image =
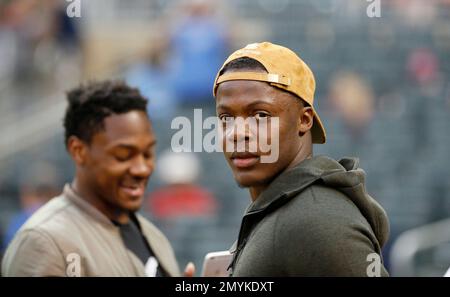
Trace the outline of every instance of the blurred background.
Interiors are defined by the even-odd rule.
[[[327,144],[315,146],[315,154],[325,154],[338,159],[345,156],[357,156],[366,172],[368,192],[387,210],[391,224],[391,237],[383,252],[387,268],[393,276],[442,276],[450,265],[450,0],[379,0],[381,17],[369,17],[367,11],[372,2],[357,0],[189,0],[78,0],[0,0],[0,250],[3,250],[21,224],[42,204],[61,192],[64,183],[71,181],[74,169],[63,143],[62,119],[66,105],[65,91],[89,80],[119,78],[140,89],[150,99],[149,110],[158,139],[156,172],[151,179],[142,213],[162,229],[173,245],[181,267],[193,259],[199,274],[204,255],[208,252],[228,249],[237,237],[242,215],[250,201],[248,192],[236,185],[221,153],[196,153],[174,154],[170,148],[172,135],[171,122],[175,116],[193,117],[195,108],[202,108],[203,118],[215,114],[212,85],[216,73],[224,59],[233,51],[253,42],[269,41],[287,46],[297,52],[310,66],[315,74],[317,83],[316,99],[317,107],[328,133]],[[77,1],[80,5],[80,17],[68,17],[67,9]]]

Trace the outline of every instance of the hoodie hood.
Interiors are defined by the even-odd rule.
[[[247,210],[247,214],[257,212],[276,204],[282,200],[291,199],[301,192],[309,186],[315,183],[319,183],[344,193],[358,208],[362,214],[370,224],[373,231],[379,242],[381,247],[385,244],[389,236],[389,223],[386,213],[382,207],[367,193],[365,183],[365,173],[363,169],[359,168],[359,162],[357,158],[344,158],[338,161],[325,156],[316,156],[310,159],[306,159],[296,166],[280,174],[258,198],[251,204]]]

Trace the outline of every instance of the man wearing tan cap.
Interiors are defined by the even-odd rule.
[[[314,107],[315,80],[312,71],[295,53],[284,47],[267,42],[250,44],[233,53],[224,63],[217,75],[214,86],[217,114],[223,126],[222,141],[235,143],[232,150],[224,149],[225,156],[239,185],[248,188],[252,200],[243,218],[237,242],[231,248],[233,259],[230,267],[232,276],[389,276],[381,260],[381,249],[388,239],[389,229],[388,219],[383,209],[365,190],[365,172],[359,168],[357,159],[347,158],[337,161],[324,156],[313,156],[313,143],[326,143],[325,129]],[[273,162],[263,162],[263,157],[271,152],[250,149],[254,143],[263,140],[273,144],[278,141],[278,158]],[[254,129],[250,128],[249,119],[266,124]],[[261,133],[261,127],[270,127],[276,133]],[[245,129],[237,128],[238,119],[245,119]],[[235,148],[243,145],[246,150],[240,151]]]

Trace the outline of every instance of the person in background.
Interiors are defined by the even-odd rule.
[[[35,211],[36,211],[43,205],[58,194],[58,191],[53,184],[39,184],[33,187],[31,186],[23,186],[21,190],[20,196],[20,200],[21,210],[16,214],[12,217],[9,223],[4,235],[3,242],[4,250],[6,248],[22,225],[30,218]]]
[[[153,99],[148,104],[148,112],[154,121],[161,121],[165,119],[172,118],[176,109],[176,103],[169,79],[169,73],[167,67],[167,42],[164,37],[158,37],[153,40],[150,47],[145,50],[135,62],[131,64],[126,74],[126,81],[130,86],[138,88],[145,97]]]
[[[157,189],[148,196],[148,210],[153,216],[159,220],[169,220],[181,217],[192,218],[210,217],[216,215],[217,209],[217,202],[214,195],[196,183],[200,170],[200,162],[194,153],[177,153],[170,151],[166,151],[161,156],[159,162],[159,174],[165,185]]]
[[[168,65],[171,75],[170,82],[177,101],[181,106],[203,105],[211,99],[211,94],[209,86],[213,83],[214,75],[226,55],[228,44],[228,36],[226,28],[215,15],[214,6],[213,2],[204,0],[182,1],[181,13],[169,34],[170,38],[169,43],[170,48],[168,54]]]

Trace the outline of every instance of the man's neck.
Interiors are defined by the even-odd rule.
[[[305,160],[308,159],[312,158],[313,156],[312,146],[310,145],[308,146],[302,145],[299,150],[296,156],[289,164],[283,172],[292,168],[293,168]]]
[[[312,147],[308,146],[307,147],[303,146],[301,146],[296,156],[289,164],[285,169],[280,172],[280,174],[296,166],[306,159],[309,159],[313,157]],[[265,189],[267,189],[271,182],[269,182],[269,183],[252,187],[249,188],[249,190],[252,201],[255,201]]]
[[[250,187],[249,190],[251,198],[252,201],[254,202],[259,196],[268,186],[269,185],[262,185],[260,186]]]
[[[107,203],[90,190],[81,180],[81,179],[76,177],[73,181],[71,185],[73,190],[79,197],[93,206],[110,220],[117,222],[121,224],[124,224],[128,223],[130,218],[128,213],[113,207],[108,203]]]

